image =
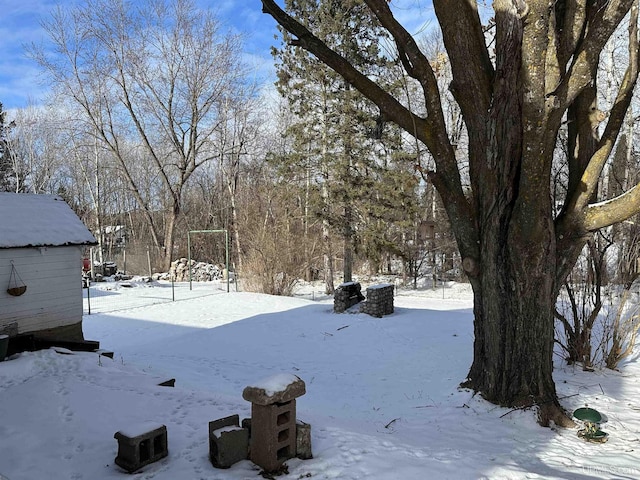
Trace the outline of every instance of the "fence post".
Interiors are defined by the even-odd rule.
[[[88,315],[91,315],[91,310],[90,293],[90,280],[89,280],[87,288],[87,292],[88,308]]]

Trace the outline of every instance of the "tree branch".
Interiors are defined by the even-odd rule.
[[[556,89],[547,95],[555,98],[556,107],[562,111],[566,110],[584,88],[592,82],[593,73],[597,68],[599,60],[599,54],[608,40],[624,17],[629,11],[634,0],[598,0],[587,7],[587,28],[586,33],[582,40],[578,42],[577,49],[573,55],[573,60],[566,75]]]
[[[383,26],[391,34],[395,42],[401,62],[408,74],[419,82],[422,88],[428,116],[432,127],[436,127],[439,131],[446,130],[442,110],[440,94],[435,76],[429,61],[420,50],[414,39],[405,28],[400,25],[394,17],[386,0],[364,0]]]
[[[305,27],[285,12],[272,0],[262,0],[263,12],[270,15],[288,32],[297,37],[293,42],[293,46],[299,46],[315,56],[322,62],[342,76],[352,85],[366,97],[378,106],[389,118],[409,133],[416,136],[429,147],[434,147],[436,143],[425,119],[413,114],[396,99],[377,84],[355,68],[343,57],[328,47],[324,42],[314,35]]]
[[[462,111],[466,122],[470,131],[482,131],[487,119],[487,113],[491,105],[494,71],[485,42],[485,38],[477,7],[477,2],[469,0],[433,0],[434,9],[443,34],[443,40],[451,63],[453,78],[450,89]]]
[[[586,23],[586,0],[558,0],[555,5],[556,30],[558,39],[558,59],[560,67],[564,70],[576,49],[580,40],[584,35]]]
[[[600,176],[606,162],[612,151],[630,105],[638,78],[639,68],[638,62],[639,58],[638,51],[639,46],[638,39],[638,10],[636,2],[631,11],[629,30],[629,63],[615,101],[609,115],[609,120],[595,152],[588,164],[582,177],[580,188],[576,193],[576,197],[574,201],[574,209],[580,211],[587,205],[597,187]]]
[[[636,214],[640,211],[640,184],[636,184],[633,188],[619,196],[607,201],[594,204],[587,207],[584,223],[584,228],[589,231],[594,231],[626,220]]]

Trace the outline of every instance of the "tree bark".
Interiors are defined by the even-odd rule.
[[[343,233],[343,282],[351,282],[353,279],[353,239],[352,216],[351,205],[345,205],[343,218],[345,223]]]
[[[334,284],[334,270],[333,253],[329,223],[328,219],[323,219],[322,224],[323,256],[323,268],[325,288],[325,294],[333,294],[335,289]],[[326,208],[328,208],[328,195],[326,181],[322,184],[322,198]]]
[[[171,207],[169,208],[168,217],[166,221],[165,230],[164,247],[161,267],[164,272],[169,271],[171,264],[175,239],[175,232],[176,224],[181,212],[179,201],[175,199],[171,202]]]
[[[539,228],[544,232],[541,236],[548,247],[542,251],[532,251],[528,236],[513,225],[508,228],[498,220],[483,229],[480,273],[471,280],[474,293],[474,359],[467,378],[463,385],[481,393],[484,398],[496,404],[512,407],[539,406],[540,422],[548,426],[549,421],[562,425],[570,424],[558,402],[553,377],[553,359],[555,290],[554,277],[550,274],[555,268],[555,253],[552,223],[549,219],[540,223]]]

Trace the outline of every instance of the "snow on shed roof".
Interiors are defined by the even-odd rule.
[[[8,248],[73,245],[92,245],[97,243],[95,238],[83,223],[62,198],[56,195],[23,194],[0,192],[0,248]]]

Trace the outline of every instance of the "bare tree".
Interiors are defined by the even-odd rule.
[[[163,268],[168,268],[172,256],[176,223],[181,213],[181,204],[185,187],[194,171],[214,157],[212,143],[218,130],[220,109],[237,94],[237,86],[243,83],[245,71],[240,59],[242,45],[239,36],[222,33],[219,23],[210,13],[198,10],[191,0],[153,0],[131,3],[108,0],[90,0],[76,7],[58,10],[44,26],[55,49],[32,48],[31,53],[50,76],[58,94],[73,100],[82,110],[92,133],[112,154],[148,224],[154,243],[164,251]],[[153,193],[155,202],[143,195],[144,186],[135,174],[136,161],[148,162],[161,187]],[[165,214],[160,224],[152,203],[159,203]],[[143,154],[133,155],[135,149],[142,150]]]
[[[46,109],[30,106],[13,112],[12,125],[7,141],[10,147],[12,170],[15,176],[15,191],[33,193],[55,193],[61,182],[60,168],[63,157],[58,133],[61,122],[60,114]]]
[[[254,86],[248,86],[248,89],[236,98],[229,98],[222,106],[220,112],[220,133],[217,137],[216,148],[212,155],[217,155],[220,178],[224,183],[228,197],[230,213],[229,226],[235,246],[238,263],[237,267],[242,271],[243,252],[242,248],[239,228],[238,211],[239,206],[237,201],[242,161],[243,157],[251,156],[255,150],[261,121],[259,109]]]

